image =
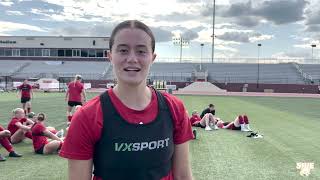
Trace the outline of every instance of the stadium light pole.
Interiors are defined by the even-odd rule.
[[[215,8],[216,2],[217,1],[213,0],[213,4],[212,17],[212,53],[211,57],[212,58],[211,60],[213,64],[214,58],[214,46],[215,30]]]
[[[183,46],[188,46],[189,44],[189,40],[185,38],[182,37],[180,33],[179,37],[173,37],[173,44],[180,47],[180,56],[179,60],[180,58],[180,64],[182,61],[182,50]]]
[[[316,46],[316,44],[313,44],[311,45],[312,49],[312,63],[314,59],[313,58],[313,48],[317,47]]]
[[[258,49],[258,55],[257,70],[257,88],[259,88],[259,82],[260,76],[259,78],[260,74],[260,47],[263,45],[259,43],[258,45],[257,43]]]
[[[202,69],[202,63],[203,53],[203,49],[204,43],[202,43],[200,44],[201,48],[200,61],[200,72]]]

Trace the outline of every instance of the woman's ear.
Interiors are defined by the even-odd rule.
[[[108,51],[107,54],[107,61],[111,62],[112,60],[111,51]]]
[[[153,63],[156,58],[157,54],[155,53],[153,53],[152,57],[153,55],[152,60]]]

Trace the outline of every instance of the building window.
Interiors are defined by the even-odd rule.
[[[35,56],[35,49],[28,49],[28,56]]]
[[[35,56],[42,56],[42,49],[35,49]]]
[[[81,52],[81,57],[88,57],[88,50],[86,49],[82,49]]]
[[[104,50],[103,53],[103,57],[107,57],[107,55],[108,51],[106,50]]]
[[[42,49],[42,56],[50,56],[50,49]]]
[[[54,57],[58,56],[58,50],[56,49],[50,49],[50,56],[54,56]]]
[[[65,50],[63,49],[58,49],[58,56],[60,56],[58,57],[65,56]]]
[[[65,56],[70,57],[72,57],[72,49],[66,49],[65,52]]]
[[[20,49],[20,56],[28,56],[28,50],[24,48],[25,49]]]
[[[102,50],[96,50],[96,57],[104,57],[104,51]]]
[[[12,49],[5,49],[5,56],[12,56]]]
[[[75,57],[80,57],[81,55],[81,50],[79,49],[73,49],[72,52],[72,56]]]
[[[12,52],[12,56],[20,56],[20,49],[13,49]]]
[[[94,49],[90,49],[89,52],[89,57],[96,57],[96,50]]]
[[[4,56],[5,55],[4,50],[3,48],[0,48],[0,56]]]

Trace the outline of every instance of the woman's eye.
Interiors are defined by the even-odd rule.
[[[119,52],[123,53],[127,53],[129,51],[126,49],[120,49]]]
[[[138,53],[141,54],[145,54],[147,52],[143,50],[138,50]]]

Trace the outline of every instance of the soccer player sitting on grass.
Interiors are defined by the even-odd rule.
[[[30,127],[26,125],[29,124],[33,124],[33,122],[29,119],[25,118],[25,114],[23,109],[19,108],[17,108],[13,110],[13,117],[9,123],[7,129],[10,131],[11,135],[10,140],[12,144],[18,143],[25,139],[25,137],[32,139],[32,134],[31,136]]]
[[[35,124],[32,126],[31,130],[33,137],[33,144],[34,150],[36,154],[51,154],[57,152],[61,149],[63,142],[63,140],[59,138],[54,134],[49,131],[45,126],[44,122],[46,119],[46,117],[44,113],[39,113],[37,116],[37,120]],[[50,141],[49,143],[48,138],[52,139],[52,141]]]
[[[213,126],[214,129],[218,129],[219,128],[215,125],[217,121],[215,117],[210,113],[206,113],[203,117],[204,118],[200,118],[199,113],[197,111],[193,111],[192,114],[192,118],[191,116],[190,121],[192,125],[193,126],[198,127],[205,128],[205,130],[210,131],[212,130],[211,126]]]
[[[240,115],[236,117],[234,121],[230,122],[225,122],[219,118],[218,119],[217,126],[220,128],[234,130],[239,130],[247,132],[252,131],[250,128],[249,123],[249,119],[247,115]]]
[[[213,115],[214,117],[215,115],[215,106],[213,104],[209,104],[208,107],[209,108],[204,109],[201,114],[200,117],[201,118],[202,118],[207,114],[209,113]]]
[[[0,143],[9,153],[9,157],[19,157],[23,156],[19,154],[14,151],[14,149],[11,144],[8,138],[10,138],[11,134],[10,131],[6,130],[0,125]],[[0,153],[0,161],[5,161],[6,159],[7,158],[3,157]]]
[[[59,131],[58,131],[53,127],[49,126],[45,128],[50,131],[50,132],[54,134],[60,138],[62,138],[64,135],[64,130],[62,129]],[[37,122],[37,116],[34,112],[30,112],[28,115],[28,119],[32,120],[34,123]]]

